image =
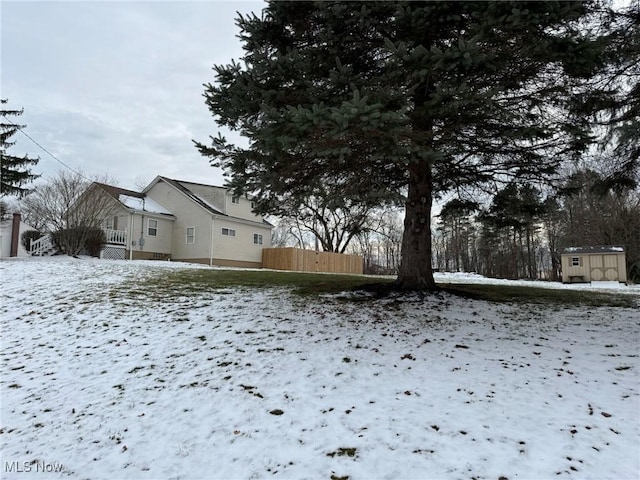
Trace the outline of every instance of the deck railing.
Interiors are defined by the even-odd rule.
[[[113,245],[122,245],[127,246],[127,230],[120,230],[104,229],[106,237],[106,243]]]
[[[40,256],[50,254],[55,248],[53,243],[53,239],[51,234],[46,234],[41,237],[35,240],[30,240],[29,254],[33,256]]]

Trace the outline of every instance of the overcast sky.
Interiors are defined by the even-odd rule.
[[[243,55],[235,23],[236,13],[260,12],[265,3],[253,1],[72,1],[68,2],[48,1],[2,0],[0,4],[1,38],[1,64],[0,97],[8,99],[10,108],[24,108],[24,114],[16,121],[27,126],[25,132],[64,163],[91,176],[110,175],[121,187],[137,189],[159,175],[185,180],[221,185],[224,181],[220,171],[209,166],[208,159],[199,155],[191,139],[206,141],[219,130],[204,103],[203,84],[214,81],[213,64],[227,64]],[[49,179],[64,167],[19,132],[14,137],[17,143],[9,152],[15,154],[28,153],[41,159],[34,171]],[[235,133],[223,132],[230,139],[243,142]]]

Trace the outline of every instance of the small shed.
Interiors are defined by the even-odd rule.
[[[565,249],[561,254],[562,276],[563,283],[602,281],[615,281],[627,283],[626,258],[624,247],[618,246],[590,246],[588,247],[570,247]]]

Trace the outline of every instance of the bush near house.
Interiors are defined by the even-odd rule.
[[[34,241],[41,237],[42,235],[41,233],[35,230],[30,230],[23,232],[21,236],[21,242],[24,248],[28,251],[30,250],[30,245],[32,240]]]
[[[106,245],[107,241],[105,233],[102,229],[96,228],[91,228],[89,232],[85,245],[86,250],[89,255],[95,257],[99,257],[101,252],[102,248]]]
[[[106,237],[104,232],[101,228],[83,227],[76,227],[72,228],[59,230],[53,233],[53,240],[57,248],[62,252],[71,256],[76,256],[85,251],[91,256],[98,257],[102,248],[106,243]]]

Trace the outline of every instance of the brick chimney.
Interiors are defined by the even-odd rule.
[[[13,213],[13,219],[12,223],[10,253],[10,257],[17,257],[18,251],[20,233],[21,213]]]

